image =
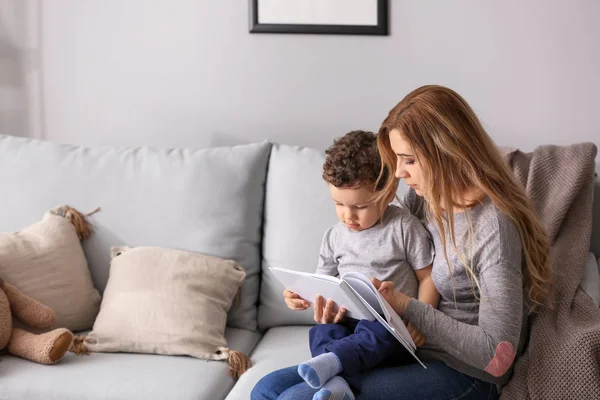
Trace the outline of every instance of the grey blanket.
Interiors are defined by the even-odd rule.
[[[501,399],[600,399],[600,311],[579,286],[590,245],[592,217],[594,159],[597,151],[595,144],[588,143],[569,146],[543,146],[530,153],[511,151],[507,153],[506,158],[533,201],[550,237],[551,247],[551,261],[554,277],[554,309],[545,308],[529,317],[529,340],[523,354],[518,356],[512,379],[502,390]]]

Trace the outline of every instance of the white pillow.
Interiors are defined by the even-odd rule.
[[[598,264],[593,253],[589,253],[587,262],[585,263],[582,279],[580,283],[581,288],[590,296],[596,305],[596,306],[600,306],[600,273],[599,269]]]

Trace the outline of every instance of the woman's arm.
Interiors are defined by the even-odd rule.
[[[445,351],[454,358],[497,377],[504,375],[510,368],[515,357],[519,341],[523,314],[523,296],[520,251],[519,247],[519,258],[510,262],[503,260],[484,269],[479,275],[481,290],[479,309],[478,326],[457,321],[431,306],[398,292],[393,292],[393,286],[387,282],[381,284],[380,290],[399,314],[407,319],[426,336],[428,342]]]
[[[427,342],[444,351],[456,359],[497,377],[504,375],[510,368],[514,360],[519,343],[524,310],[523,304],[522,249],[520,237],[515,225],[508,217],[499,213],[484,230],[477,232],[479,249],[472,249],[479,254],[476,271],[481,290],[477,299],[461,306],[465,310],[473,309],[473,318],[467,323],[461,322],[430,306],[397,292],[391,296],[393,286],[381,287],[382,291],[387,292],[391,302],[397,304],[396,310],[425,335]],[[414,214],[422,210],[420,198],[411,190],[405,198]],[[478,299],[478,310],[473,307]],[[450,297],[447,302],[453,302]],[[441,268],[448,268],[447,264]]]
[[[479,308],[478,326],[460,322],[425,304],[413,299],[409,301],[405,309],[404,316],[426,336],[429,342],[444,350],[455,358],[497,377],[504,375],[510,368],[515,357],[519,341],[523,314],[523,300],[522,277],[519,262],[517,267],[502,262],[488,267],[480,273],[481,297]]]
[[[481,289],[477,300],[474,295],[467,299],[458,299],[457,309],[465,311],[465,318],[469,323],[459,321],[430,306],[392,290],[393,286],[388,283],[381,284],[380,290],[389,300],[397,312],[424,334],[430,344],[444,351],[454,358],[497,377],[504,375],[509,369],[514,359],[520,337],[523,313],[522,250],[520,238],[515,225],[506,217],[498,215],[497,223],[485,230],[479,232],[475,250],[479,255],[476,267],[477,277]],[[454,307],[452,294],[446,299],[447,307]],[[447,264],[439,266],[443,269],[448,268]],[[472,290],[468,286],[462,290]]]

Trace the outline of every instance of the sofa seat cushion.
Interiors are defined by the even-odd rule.
[[[90,400],[94,399],[111,400],[151,399],[212,400],[224,399],[234,383],[233,379],[229,377],[227,365],[225,361],[207,361],[185,356],[172,356],[120,353],[94,353],[90,356],[76,356],[70,353],[56,365],[44,366],[10,356],[0,356],[0,400]],[[249,354],[260,339],[259,333],[241,329],[228,328],[225,335],[231,348],[242,351]]]
[[[311,357],[309,346],[309,338],[308,333],[311,326],[285,326],[272,328],[267,331],[251,356],[254,365],[246,373],[242,375],[228,395],[226,400],[233,400],[250,399],[250,393],[257,382],[265,375],[275,370],[295,365],[307,360]]]

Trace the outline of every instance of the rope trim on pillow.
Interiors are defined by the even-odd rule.
[[[79,356],[82,355],[89,355],[91,354],[89,350],[85,345],[85,343],[89,343],[91,341],[85,336],[77,335],[79,336],[75,336],[70,347],[69,348],[69,352],[73,353]]]
[[[236,380],[252,366],[252,362],[250,358],[244,353],[239,351],[231,350],[225,347],[221,347],[217,350],[227,355],[227,361],[229,369],[229,374],[232,378]]]

